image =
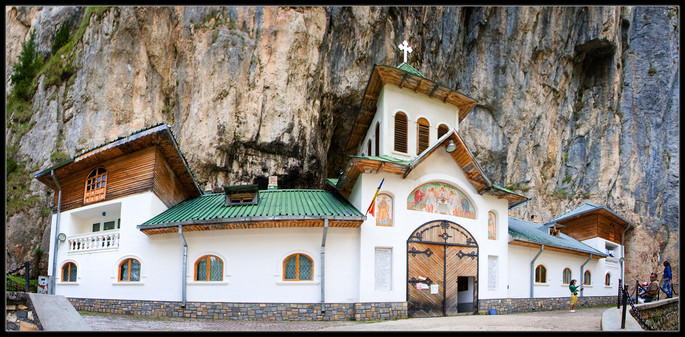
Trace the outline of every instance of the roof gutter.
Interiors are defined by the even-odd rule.
[[[584,274],[583,269],[584,271],[584,267],[592,258],[592,254],[591,252],[588,258],[581,266],[580,271],[580,275],[581,285],[584,284]],[[583,289],[581,286],[580,293],[580,297],[583,297]]]
[[[631,226],[626,226],[626,228],[622,234],[621,237],[621,257],[619,260],[620,264],[621,280],[624,280],[624,271],[623,264],[625,259],[625,255],[624,240],[627,230],[631,228]]]
[[[535,271],[534,264],[536,260],[542,252],[544,249],[544,245],[540,245],[540,249],[536,255],[532,260],[531,262],[531,266],[530,293],[530,299],[531,309],[535,311],[534,300],[534,289]]]
[[[325,303],[325,245],[327,236],[328,224],[328,219],[324,219],[324,225],[322,241],[321,246],[321,311],[323,314],[326,310]]]
[[[52,276],[50,280],[49,294],[53,295],[55,294],[55,284],[57,275],[56,273],[57,253],[59,245],[59,241],[58,236],[60,232],[61,203],[61,198],[62,192],[61,188],[54,175],[54,170],[50,170],[50,174],[57,188],[58,192],[58,198],[56,220],[56,224],[54,234],[54,249],[52,263]]]

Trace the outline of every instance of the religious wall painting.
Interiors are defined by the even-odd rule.
[[[496,238],[496,217],[494,212],[489,210],[488,215],[488,239],[495,240]]]
[[[387,194],[383,193],[379,193],[377,197],[376,206],[376,226],[393,226],[393,200],[391,196]]]
[[[448,184],[437,182],[431,182],[422,185],[413,190],[407,198],[407,209],[414,210],[463,217],[472,219],[476,218],[475,209],[470,201],[463,192],[455,187]]]

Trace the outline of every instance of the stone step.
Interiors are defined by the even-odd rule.
[[[37,326],[34,324],[22,321],[18,322],[20,323],[19,331],[37,331],[39,330]]]

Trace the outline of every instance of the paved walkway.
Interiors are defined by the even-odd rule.
[[[80,312],[86,323],[96,331],[303,331],[307,330],[330,331],[601,331],[601,322],[603,314],[609,307],[578,309],[573,314],[566,310],[546,311],[497,315],[471,315],[429,318],[415,318],[389,321],[373,322],[339,321],[273,321],[251,320],[217,320],[162,317],[148,317]]]

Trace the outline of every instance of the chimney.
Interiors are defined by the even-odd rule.
[[[269,176],[268,181],[268,190],[274,190],[278,189],[277,178],[279,177],[275,176]]]

